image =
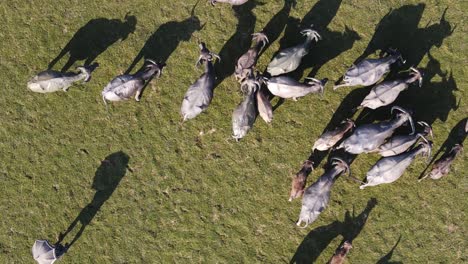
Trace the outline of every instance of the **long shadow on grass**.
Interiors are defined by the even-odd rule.
[[[292,8],[296,6],[297,3],[296,0],[284,0],[284,4],[282,8],[277,12],[265,26],[262,31],[268,36],[269,42],[262,51],[262,53],[274,42],[277,40],[283,31],[287,24],[290,12]]]
[[[444,39],[453,33],[452,26],[445,19],[445,10],[439,22],[423,28],[417,28],[425,7],[424,3],[416,5],[408,5],[389,12],[380,22],[377,27],[376,32],[365,51],[356,61],[357,62],[365,58],[379,49],[383,50],[389,47],[398,48],[407,60],[406,65],[418,65],[424,56],[428,56],[429,60],[426,67],[422,69],[424,76],[423,88],[412,87],[400,94],[398,98],[393,104],[373,110],[364,108],[355,119],[356,125],[360,125],[390,119],[390,110],[393,105],[398,105],[412,112],[415,120],[424,121],[431,125],[438,119],[445,122],[450,112],[457,109],[458,105],[454,93],[457,89],[457,85],[452,73],[443,72],[439,61],[431,55],[430,51],[433,46],[440,47]],[[323,132],[332,129],[345,119],[354,117],[361,102],[370,91],[371,87],[353,89],[344,99],[333,115]],[[397,70],[387,76],[386,80],[395,79],[399,74]],[[435,76],[441,77],[442,81],[432,81]],[[416,39],[409,44],[406,39]]]
[[[431,125],[437,120],[444,122],[447,121],[449,115],[452,110],[457,110],[460,102],[458,102],[454,93],[458,88],[453,74],[442,70],[440,62],[436,59],[428,51],[427,55],[429,60],[426,66],[420,69],[424,74],[424,80],[421,89],[415,85],[411,85],[406,92],[404,90],[393,104],[373,110],[364,108],[356,119],[356,124],[364,124],[384,120],[390,118],[389,114],[392,106],[397,105],[402,107],[412,112],[413,119],[416,121],[424,121]],[[392,79],[401,74],[394,74],[394,76],[385,79]],[[435,77],[440,78],[440,81],[434,81]]]
[[[431,125],[438,119],[443,122],[447,121],[450,111],[458,109],[458,103],[454,92],[458,90],[456,81],[451,71],[449,72],[442,70],[440,62],[436,59],[428,52],[428,56],[429,60],[426,66],[422,70],[424,73],[424,80],[421,88],[416,87],[412,87],[400,95],[396,101],[395,104],[412,109],[414,113],[413,117],[417,120],[424,121]],[[440,81],[434,81],[435,76],[441,79]]]
[[[406,65],[410,65],[417,66],[433,46],[441,47],[444,39],[450,36],[453,32],[451,24],[445,19],[446,9],[442,14],[438,23],[428,24],[422,28],[418,27],[425,8],[425,4],[421,3],[416,5],[406,5],[394,10],[390,10],[381,20],[377,26],[374,34],[366,49],[363,53],[356,61],[357,62],[365,58],[379,50],[384,50],[388,48],[395,48],[401,52],[406,61]]]
[[[354,42],[361,39],[357,32],[351,29],[346,26],[344,32],[333,31],[327,28],[336,15],[341,4],[342,0],[320,0],[310,10],[301,21],[294,19],[290,20],[284,36],[280,42],[280,50],[290,47],[303,41],[303,37],[299,33],[300,29],[308,28],[313,24],[313,29],[317,30],[322,37],[322,39],[316,43],[312,44],[309,54],[305,56],[297,70],[290,74],[294,79],[300,79],[303,75],[306,69],[312,68],[309,77],[314,77],[323,65],[335,58],[353,46]]]
[[[196,3],[191,12],[190,17],[180,21],[170,21],[159,26],[151,36],[149,37],[140,51],[134,59],[125,73],[127,74],[131,72],[140,61],[144,59],[150,59],[163,62],[167,61],[172,53],[176,50],[180,42],[190,40],[194,32],[201,30],[203,28],[198,17],[194,14]]]
[[[345,214],[344,227],[342,235],[343,235],[343,239],[342,244],[346,241],[352,243],[354,239],[358,236],[363,229],[367,221],[368,217],[370,213],[377,204],[377,199],[371,198],[368,202],[365,209],[357,216],[354,215],[354,207],[353,209],[352,215],[348,210]]]
[[[396,261],[391,261],[391,259],[395,250],[397,247],[401,239],[401,234],[396,243],[388,253],[379,260],[376,264],[401,264],[404,262]]]
[[[341,234],[343,238],[343,242],[347,240],[351,242],[357,237],[364,227],[367,220],[368,216],[377,203],[377,199],[373,198],[368,201],[366,208],[357,216],[355,216],[353,211],[353,216],[347,211],[345,215],[345,219],[343,222],[335,221],[328,225],[319,227],[311,231],[304,239],[297,249],[296,252],[290,262],[300,264],[305,263],[309,264],[315,262],[317,259],[333,240]]]
[[[229,38],[219,52],[221,59],[217,64],[215,64],[216,75],[215,88],[226,78],[233,74],[234,72],[235,65],[240,56],[242,55],[250,48],[251,38],[255,28],[256,17],[252,11],[257,5],[261,5],[256,0],[252,0],[240,6],[234,6],[232,7],[238,20],[238,22],[235,33]]]
[[[95,59],[109,47],[116,42],[125,40],[129,35],[129,34],[134,32],[137,22],[136,17],[127,14],[124,20],[101,18],[91,20],[77,31],[72,38],[57,56],[49,63],[48,68],[51,69],[67,54],[69,54],[69,58],[61,70],[66,72],[75,62],[83,60],[85,66],[91,65]]]
[[[287,74],[295,79],[301,79],[306,69],[313,68],[307,77],[314,77],[323,65],[335,58],[353,46],[354,42],[360,39],[359,34],[346,26],[344,32],[330,31],[328,26],[336,15],[341,4],[342,0],[320,0],[315,4],[302,20],[290,17],[288,20],[284,35],[280,42],[280,47],[275,55],[280,51],[298,44],[304,41],[303,37],[300,33],[301,29],[309,28],[313,23],[313,29],[318,31],[322,38],[318,43],[313,43],[308,55],[303,58],[299,67],[293,73]],[[284,103],[284,100],[279,100],[274,107],[275,110]]]
[[[92,201],[84,208],[82,210],[70,225],[65,232],[61,233],[59,237],[59,241],[55,244],[60,244],[71,231],[75,229],[76,225],[79,223],[81,224],[80,228],[71,241],[64,246],[68,249],[78,240],[84,231],[87,225],[89,225],[92,220],[106,201],[110,198],[124,176],[125,176],[129,160],[129,156],[123,152],[119,151],[108,156],[102,161],[95,174],[92,186],[96,191]]]

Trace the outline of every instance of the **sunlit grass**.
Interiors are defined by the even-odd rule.
[[[0,262],[5,263],[33,263],[30,250],[35,239],[47,239],[54,242],[93,198],[95,191],[91,188],[96,171],[106,157],[121,150],[130,157],[129,168],[114,192],[61,261],[65,263],[219,263],[282,263],[290,261],[309,232],[337,221],[344,222],[346,211],[361,213],[372,197],[379,202],[371,212],[348,257],[349,263],[375,263],[390,251],[401,234],[401,240],[390,260],[406,263],[461,263],[467,260],[467,165],[465,152],[458,157],[449,176],[441,180],[418,183],[417,178],[427,164],[419,157],[398,182],[360,190],[354,182],[341,178],[335,184],[329,206],[308,229],[298,229],[295,225],[300,209],[300,201],[288,202],[290,179],[309,155],[312,144],[329,123],[344,97],[359,87],[333,91],[329,84],[323,97],[311,95],[294,102],[288,100],[275,111],[273,123],[269,126],[259,118],[254,127],[244,139],[237,143],[231,137],[231,113],[241,99],[238,83],[230,76],[216,88],[213,101],[207,112],[182,125],[179,111],[183,96],[189,86],[203,71],[194,67],[198,54],[198,41],[204,41],[213,52],[219,52],[236,30],[237,18],[229,6],[220,3],[213,8],[202,0],[194,10],[204,28],[194,32],[189,40],[180,42],[167,61],[168,66],[160,79],[151,82],[139,103],[134,101],[112,104],[107,112],[99,93],[113,77],[124,72],[148,39],[163,23],[187,19],[196,1],[88,1],[32,1],[16,0],[0,2],[1,21],[0,67],[3,92],[0,97],[3,113],[0,118],[0,181],[2,193],[0,197]],[[466,104],[468,78],[465,15],[468,5],[462,1],[426,1],[417,27],[421,29],[438,23],[447,6],[446,19],[455,31],[430,49],[433,60],[425,53],[419,66],[433,77],[420,88],[413,87],[401,94],[404,104],[414,103],[417,118],[433,120],[434,152],[438,150],[456,124],[468,115]],[[124,41],[117,41],[96,58],[100,65],[89,83],[72,87],[68,93],[36,94],[26,90],[27,79],[46,68],[79,29],[92,19],[102,18],[124,20],[126,13],[137,18],[135,30]],[[417,1],[353,1],[343,1],[327,27],[335,38],[348,27],[361,37],[319,69],[316,77],[329,77],[333,82],[363,53],[374,34],[376,26],[390,9],[399,10],[405,5],[417,5]],[[252,11],[256,19],[253,32],[260,31],[283,6],[283,2],[263,0],[264,4],[256,6]],[[326,263],[344,237],[339,235],[326,242],[326,231],[314,240],[326,244],[316,263]],[[415,58],[426,43],[437,38],[437,31],[427,38],[402,39],[397,42],[408,46],[406,57]],[[351,166],[354,176],[362,178],[377,159],[378,155],[360,155]],[[344,39],[320,48],[321,55],[312,47],[310,60],[344,49]],[[318,1],[299,1],[289,16],[302,19]],[[327,1],[311,15],[313,21],[320,21],[332,12],[336,1]],[[262,70],[280,46],[281,35],[262,55],[257,66]],[[301,40],[300,34],[286,37],[290,46]],[[309,184],[324,172],[321,166],[309,177]],[[180,32],[167,32],[166,39],[175,40]],[[68,58],[64,57],[55,68],[60,69]],[[316,23],[319,33],[327,30]],[[307,68],[302,77],[310,74]],[[406,17],[405,22],[416,18]]]

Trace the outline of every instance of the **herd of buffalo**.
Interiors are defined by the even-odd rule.
[[[351,179],[360,183],[362,188],[391,183],[399,179],[417,156],[431,156],[432,142],[427,138],[433,136],[431,127],[427,122],[414,120],[410,110],[395,105],[390,108],[393,119],[358,125],[351,119],[342,120],[340,125],[322,134],[314,143],[312,151],[331,152],[329,162],[324,174],[306,188],[307,177],[314,170],[314,162],[310,158],[305,161],[301,169],[293,178],[289,200],[302,197],[302,206],[297,226],[305,227],[314,222],[329,203],[331,190],[337,177],[346,172]],[[264,72],[260,72],[256,66],[257,61],[264,48],[269,42],[268,36],[263,32],[253,34],[251,49],[238,58],[233,76],[240,84],[240,89],[244,96],[242,101],[234,110],[232,116],[232,135],[237,141],[245,137],[254,124],[258,115],[269,124],[273,119],[273,110],[270,102],[273,97],[296,100],[311,93],[323,94],[328,79],[305,78],[303,83],[287,75],[297,69],[313,44],[321,40],[321,35],[311,26],[300,31],[304,38],[302,43],[278,51],[269,64]],[[407,71],[401,72],[399,78],[381,81],[392,69],[392,64],[405,65],[404,56],[396,49],[387,49],[377,58],[362,59],[344,73],[341,84],[335,84],[334,89],[349,86],[373,86],[357,108],[375,109],[393,104],[401,92],[414,83],[422,87],[424,74],[420,69],[409,67]],[[206,43],[199,42],[200,55],[196,62],[196,66],[203,66],[204,73],[190,86],[181,101],[180,115],[184,121],[192,120],[208,108],[212,100],[216,83],[215,62],[224,58],[210,51]],[[166,63],[146,59],[142,67],[133,74],[119,75],[109,82],[102,91],[103,103],[126,100],[132,97],[139,101],[145,85],[154,78],[161,76]],[[28,82],[27,86],[32,92],[46,93],[69,89],[73,84],[79,81],[88,82],[97,64],[77,67],[78,73],[55,71],[50,69],[39,73]],[[338,155],[332,155],[336,151],[341,151],[353,155],[365,153],[377,153],[383,157],[367,171],[365,183],[351,176],[349,161]],[[446,155],[435,161],[430,171],[421,178],[439,179],[449,173],[450,167],[456,156],[462,149],[462,142],[458,142]],[[331,259],[329,263],[342,263],[344,257],[351,247],[350,242],[345,242]],[[233,5],[242,5],[249,0],[210,0],[211,4],[221,2]],[[409,124],[410,130],[406,133],[393,133],[405,124]],[[464,134],[468,134],[468,120],[464,126]],[[39,256],[35,259],[41,263]]]

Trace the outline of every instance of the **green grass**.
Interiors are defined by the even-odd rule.
[[[3,112],[0,118],[0,187],[0,263],[33,263],[30,249],[36,238],[55,240],[93,199],[96,192],[91,188],[96,171],[107,156],[120,150],[128,155],[130,168],[79,239],[62,259],[62,263],[282,263],[290,261],[298,249],[309,259],[317,257],[317,263],[325,263],[354,225],[344,219],[347,211],[360,215],[372,197],[379,202],[369,213],[365,225],[355,239],[348,259],[348,263],[374,263],[390,252],[401,235],[401,239],[390,260],[406,263],[467,263],[467,195],[468,190],[466,152],[458,157],[449,176],[441,180],[418,183],[417,178],[427,164],[419,157],[396,183],[360,190],[354,182],[341,178],[335,184],[329,206],[312,225],[303,230],[294,226],[300,210],[300,201],[288,202],[290,179],[309,155],[312,144],[333,118],[335,123],[352,107],[339,104],[349,93],[362,94],[363,88],[357,87],[334,91],[328,85],[323,98],[312,94],[296,102],[287,101],[274,112],[274,121],[270,126],[258,119],[252,131],[238,144],[231,139],[231,113],[242,97],[234,77],[227,77],[215,91],[215,97],[207,112],[182,125],[178,111],[186,89],[202,72],[193,66],[198,56],[197,40],[205,41],[212,52],[218,52],[236,31],[237,20],[230,6],[219,4],[213,8],[201,0],[195,12],[204,27],[186,39],[177,37],[188,33],[183,29],[163,31],[154,42],[176,48],[167,59],[168,66],[161,79],[152,81],[139,103],[134,101],[112,104],[107,114],[99,93],[113,77],[126,71],[147,40],[161,25],[170,21],[182,21],[188,18],[195,1],[89,1],[33,1],[15,0],[0,2],[0,15],[2,22],[0,52],[0,80],[4,87],[0,101]],[[417,5],[417,1],[382,0],[378,1],[351,0],[342,2],[334,17],[334,1],[322,1],[305,22],[314,22],[325,39],[311,50],[309,65],[314,65],[314,58],[331,58],[315,75],[336,81],[351,63],[365,51],[378,23],[391,8],[397,11],[396,26],[376,35],[399,47],[410,63],[419,62],[429,78],[421,89],[414,87],[403,93],[402,104],[414,105],[416,118],[434,123],[434,152],[440,148],[454,126],[468,115],[466,100],[468,96],[466,2],[453,0],[427,1],[415,11],[400,9],[405,5]],[[94,18],[123,19],[128,12],[137,18],[135,31],[122,41],[117,41],[96,57],[101,66],[94,73],[90,83],[71,88],[68,93],[36,94],[26,90],[26,83],[31,76],[46,68],[79,29]],[[249,33],[261,30],[282,7],[282,2],[263,0],[264,4],[253,8],[254,20],[244,7],[239,10],[245,19],[237,37],[247,43],[230,42],[237,51],[249,43]],[[263,69],[280,46],[289,46],[300,40],[296,27],[286,27],[287,38],[278,37],[260,58],[258,68]],[[354,175],[361,179],[377,159],[377,155],[360,155],[351,166]],[[289,16],[301,19],[315,6],[316,1],[299,1]],[[446,27],[429,27],[438,24],[447,6],[446,20],[455,31],[451,34]],[[347,27],[359,35],[359,41],[341,34]],[[167,54],[167,49],[154,47],[146,54]],[[309,177],[309,184],[324,172],[321,166]],[[68,60],[67,55],[54,66],[59,70]],[[71,240],[79,225],[64,241]],[[90,34],[100,42],[99,34]]]

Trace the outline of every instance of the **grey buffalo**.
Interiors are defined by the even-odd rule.
[[[424,130],[422,132],[408,135],[400,135],[394,136],[388,139],[386,143],[378,147],[377,151],[380,155],[384,157],[388,156],[392,156],[400,154],[406,151],[417,142],[419,138],[427,141],[425,137],[429,135],[433,138],[432,130],[431,126],[425,122],[419,121],[421,122],[416,122],[420,125],[423,126]]]
[[[256,95],[257,99],[257,108],[260,116],[266,123],[270,123],[272,121],[273,117],[273,113],[272,106],[267,96],[266,96],[264,92],[264,88],[262,88],[257,91]]]
[[[297,81],[290,77],[286,76],[278,76],[269,78],[264,77],[264,82],[266,83],[267,87],[272,94],[279,97],[287,99],[292,98],[295,102],[299,98],[311,93],[323,93],[324,87],[328,80],[327,78],[320,80],[313,78],[306,78],[306,81],[302,83]]]
[[[324,133],[317,139],[312,148],[312,152],[316,149],[320,151],[325,151],[336,145],[344,136],[347,132],[352,130],[355,126],[355,125],[354,121],[350,119],[346,119],[337,127],[334,130],[328,131]]]
[[[241,89],[244,93],[244,97],[243,101],[239,104],[233,112],[232,117],[233,138],[237,141],[245,136],[252,127],[255,121],[257,114],[256,97],[256,93],[260,85],[253,74],[243,81],[241,85]]]
[[[418,81],[420,87],[422,84],[422,75],[420,71],[412,67],[410,68],[411,72],[410,77],[403,79],[382,82],[371,89],[370,93],[364,98],[360,106],[365,107],[372,109],[376,109],[380,107],[388,105],[394,102],[400,93],[402,91],[406,90],[411,83]]]
[[[103,89],[102,94],[103,101],[106,103],[106,101],[118,101],[127,100],[134,96],[136,101],[140,101],[141,93],[143,89],[150,79],[152,79],[155,75],[158,79],[161,76],[165,63],[156,63],[155,61],[147,59],[142,67],[134,74],[128,74],[120,75],[111,80],[107,86]]]
[[[213,97],[213,92],[215,84],[215,75],[213,63],[214,59],[220,57],[216,54],[210,52],[204,43],[200,43],[200,55],[197,61],[196,65],[203,64],[205,68],[204,73],[199,77],[197,81],[190,86],[184,97],[181,108],[181,114],[184,121],[191,119],[195,117],[207,109]]]
[[[88,67],[83,66],[81,67],[77,67],[78,73],[68,72],[64,73],[57,71],[51,70],[47,70],[39,73],[28,81],[27,86],[31,91],[41,93],[47,93],[54,92],[62,90],[67,92],[70,86],[79,81],[87,82],[90,80],[91,76],[92,69]]]
[[[349,68],[345,74],[343,78],[343,84],[338,85],[333,88],[336,89],[340,87],[351,86],[358,86],[356,85],[368,86],[372,85],[378,82],[384,75],[390,71],[390,66],[394,63],[400,60],[404,62],[402,58],[400,53],[394,50],[389,50],[386,57],[384,57],[377,59],[366,59]]]
[[[299,32],[306,37],[304,42],[295,46],[282,50],[276,55],[267,67],[267,71],[271,76],[275,76],[291,72],[297,69],[301,62],[302,58],[308,54],[312,41],[315,40],[317,41],[321,38],[317,31],[310,29],[306,29]]]
[[[297,225],[298,226],[305,228],[311,223],[315,221],[328,204],[330,197],[331,189],[335,181],[336,177],[340,175],[344,172],[349,172],[350,170],[348,164],[344,161],[337,158],[333,158],[331,165],[332,167],[325,172],[316,182],[311,185],[305,190],[304,195],[302,199],[302,206]],[[305,225],[301,226],[304,221]]]
[[[255,42],[255,45],[252,47],[244,54],[239,58],[235,68],[235,76],[237,80],[241,82],[246,76],[255,66],[257,62],[259,54],[268,42],[267,36],[262,32],[253,34],[253,39],[251,40]]]
[[[412,118],[409,112],[402,108],[394,105],[391,110],[392,114],[395,109],[399,111],[395,118],[377,123],[367,124],[359,126],[354,130],[353,134],[342,142],[337,148],[344,148],[348,152],[352,154],[368,153],[374,151],[385,142],[385,140],[391,136],[397,128],[403,125],[404,123],[409,122],[412,128],[412,134],[414,134],[414,126]]]
[[[399,179],[408,167],[416,157],[418,155],[426,155],[430,157],[432,142],[419,142],[419,145],[415,147],[409,151],[395,156],[385,157],[379,160],[368,172],[366,176],[367,183],[360,186],[360,189],[364,189],[365,187],[391,183]]]

